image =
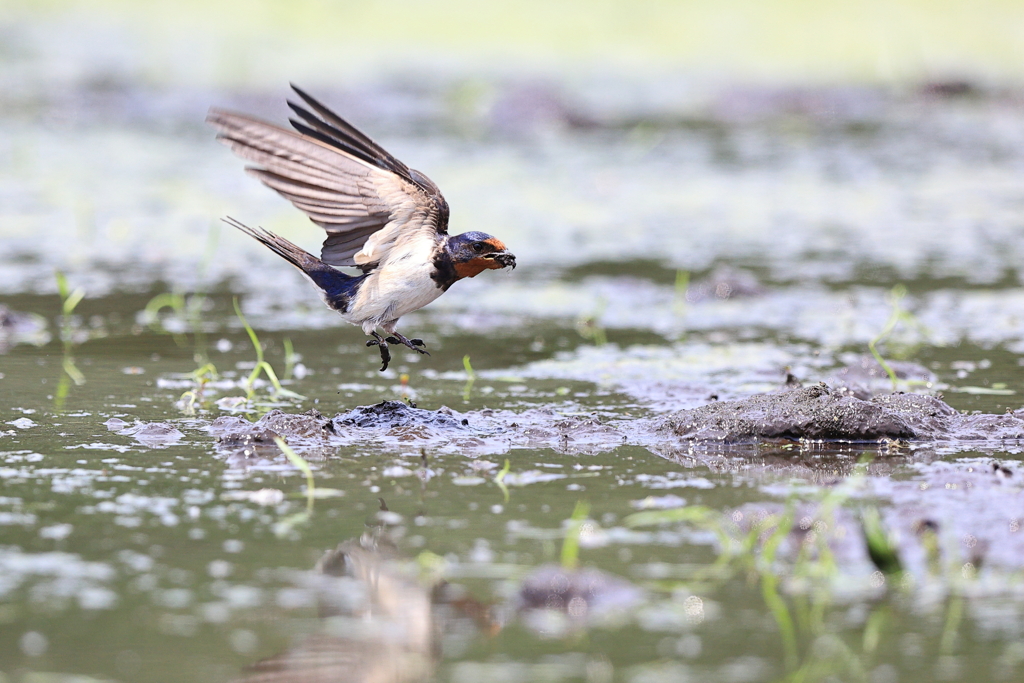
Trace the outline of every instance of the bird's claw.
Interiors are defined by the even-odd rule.
[[[378,346],[380,351],[382,366],[379,372],[384,372],[387,368],[392,358],[388,346],[388,340],[380,339],[371,339],[366,342],[366,347]]]
[[[386,338],[386,342],[393,344],[401,344],[421,354],[430,355],[425,349],[420,347],[425,347],[425,342],[421,339],[409,339],[401,335],[397,334]]]
[[[401,344],[421,354],[430,355],[425,349],[420,347],[425,347],[425,342],[421,339],[409,339],[397,333],[385,338],[374,332],[374,338],[366,341],[366,347],[378,346],[380,350],[382,363],[381,372],[386,370],[392,358],[388,346],[390,344]]]

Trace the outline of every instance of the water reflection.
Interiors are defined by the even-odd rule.
[[[0,304],[0,355],[7,354],[11,348],[24,342],[41,348],[50,341],[51,336],[47,330],[47,323],[45,318],[39,314],[16,311],[4,304]]]
[[[400,683],[424,680],[432,674],[440,657],[440,642],[430,592],[398,562],[397,548],[390,539],[380,534],[368,533],[357,539],[347,540],[325,554],[315,567],[320,625],[317,633],[307,637],[296,646],[280,654],[259,661],[236,680],[240,683],[336,680],[382,683]]]
[[[887,476],[904,470],[911,462],[931,462],[941,456],[934,446],[910,446],[906,441],[890,440],[876,444],[765,441],[754,444],[689,444],[685,447],[659,444],[651,448],[652,452],[687,469],[708,468],[713,472],[740,475],[745,479],[766,485],[797,479],[818,486],[833,486],[854,475]]]

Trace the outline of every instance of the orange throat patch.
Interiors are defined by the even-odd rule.
[[[489,259],[480,257],[476,257],[467,262],[454,264],[454,270],[459,278],[472,278],[487,269],[501,269],[503,266],[493,259]]]

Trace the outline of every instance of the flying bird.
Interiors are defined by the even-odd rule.
[[[339,116],[293,84],[292,88],[306,106],[287,101],[297,118],[290,119],[294,132],[246,115],[213,108],[205,120],[218,130],[217,138],[229,146],[235,154],[252,163],[246,171],[283,196],[327,232],[319,258],[274,233],[227,218],[225,222],[251,236],[299,269],[318,291],[325,304],[372,337],[366,345],[379,347],[383,372],[391,360],[388,344],[400,344],[426,355],[423,340],[407,338],[396,330],[399,318],[434,301],[458,280],[474,277],[486,269],[516,268],[516,258],[498,238],[477,231],[448,235],[449,207],[436,184],[419,172],[408,167]],[[348,275],[334,266],[360,268],[361,275]]]

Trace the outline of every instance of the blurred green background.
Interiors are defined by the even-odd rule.
[[[715,80],[803,83],[845,81],[899,83],[952,77],[996,81],[1018,80],[1024,71],[1024,3],[1008,0],[856,0],[723,0],[545,1],[373,0],[345,2],[327,0],[253,1],[148,0],[40,1],[5,0],[0,6],[5,62],[22,47],[52,54],[48,77],[65,78],[88,68],[98,55],[108,55],[103,68],[155,84],[248,85],[289,80],[336,82],[379,70],[415,73],[509,71],[634,73],[640,71],[680,71]]]

